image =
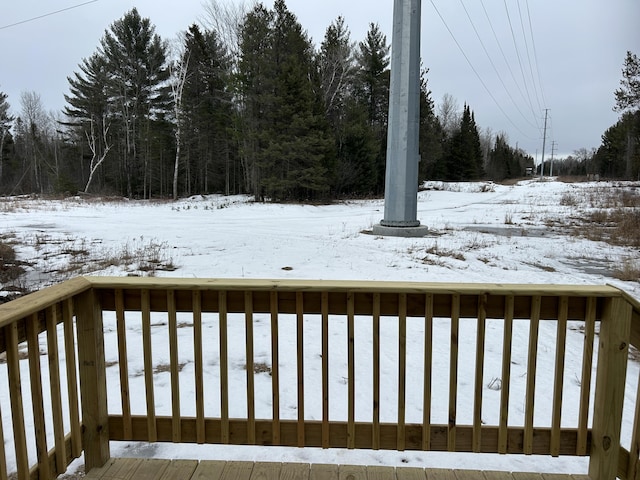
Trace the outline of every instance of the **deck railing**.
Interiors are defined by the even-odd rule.
[[[640,404],[636,391],[627,391],[631,346],[640,347],[640,303],[614,287],[602,286],[484,285],[370,282],[77,278],[0,306],[0,444],[0,480],[16,477],[51,479],[64,472],[71,461],[83,453],[87,469],[104,464],[110,457],[109,440],[364,449],[417,450],[589,457],[589,474],[593,479],[637,478],[640,449]],[[543,353],[538,350],[540,332],[555,332],[556,351]],[[625,408],[626,423],[634,423],[628,439],[621,445],[621,425]],[[562,409],[575,398],[578,403],[577,418],[567,418]],[[155,395],[162,383],[167,383],[166,395]]]

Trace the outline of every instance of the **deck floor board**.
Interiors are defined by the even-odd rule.
[[[84,478],[88,480],[125,480],[129,479],[164,480],[174,479],[185,480],[353,480],[541,480],[588,480],[588,476],[574,475],[548,475],[537,473],[518,473],[440,469],[408,467],[394,467],[343,465],[225,461],[168,460],[156,459],[135,459],[120,458],[109,460],[105,466],[91,471]]]

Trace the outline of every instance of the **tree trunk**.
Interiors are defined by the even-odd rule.
[[[173,200],[177,200],[178,196],[178,183],[179,167],[179,163],[181,148],[181,129],[178,121],[178,127],[177,125],[175,134],[176,142],[176,153],[174,166],[173,185]]]

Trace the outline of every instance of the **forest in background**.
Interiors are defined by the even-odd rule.
[[[194,24],[173,44],[156,34],[154,25],[134,8],[112,24],[91,56],[83,59],[69,79],[65,111],[47,114],[37,92],[22,92],[19,113],[12,117],[7,96],[0,91],[0,195],[84,192],[138,198],[176,197],[210,193],[249,194],[262,201],[322,201],[335,198],[375,196],[383,193],[386,150],[390,47],[378,25],[371,23],[365,38],[356,43],[341,16],[328,27],[321,44],[316,47],[283,0],[276,0],[272,10],[258,4],[248,11],[210,4],[207,25]],[[511,147],[505,134],[479,129],[471,105],[460,106],[447,94],[436,108],[428,87],[428,68],[423,68],[421,85],[419,181],[430,180],[462,181],[484,179],[499,181],[523,176],[535,161],[522,150]],[[621,115],[619,122],[604,132],[600,149],[581,150],[554,165],[555,175],[598,175],[609,178],[640,179],[640,60],[628,51],[622,74],[621,88],[615,92],[615,108]]]

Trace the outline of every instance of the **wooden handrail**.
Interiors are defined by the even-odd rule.
[[[0,329],[14,322],[25,318],[36,313],[43,313],[47,308],[88,290],[92,287],[91,281],[85,277],[78,277],[30,294],[12,301],[0,305]],[[0,352],[3,346],[0,342]]]
[[[11,405],[0,405],[0,419],[11,412],[18,478],[53,478],[64,471],[70,459],[84,451],[87,468],[103,464],[109,457],[109,440],[129,440],[388,449],[403,449],[565,455],[591,455],[591,478],[610,479],[614,470],[623,479],[635,477],[640,453],[640,402],[636,402],[633,436],[629,450],[619,446],[624,376],[620,374],[628,362],[625,344],[640,345],[640,302],[613,286],[458,284],[386,282],[82,277],[0,306],[0,352],[6,356]],[[567,326],[569,320],[585,321],[585,337],[581,375],[579,418],[575,428],[564,428],[561,423]],[[550,375],[555,388],[549,402],[553,413],[548,427],[533,426],[536,385],[539,329],[545,320],[557,321],[555,366]],[[502,323],[500,412],[495,424],[486,426],[483,414],[487,323],[496,319]],[[448,423],[432,423],[434,323],[448,321],[449,351],[448,374]],[[529,343],[523,354],[527,361],[526,401],[522,427],[513,424],[509,408],[515,322],[529,321]],[[471,424],[460,424],[458,411],[461,325],[471,319],[475,322],[475,368]],[[272,412],[269,419],[257,411],[255,328],[265,315],[269,320]],[[396,338],[397,419],[391,423],[381,421],[381,385],[386,381],[381,367],[382,343],[391,332]],[[105,312],[117,333],[118,375],[121,413],[108,415],[102,317]],[[140,322],[146,415],[132,415],[128,335],[128,324]],[[155,400],[156,352],[151,348],[159,328],[153,319],[161,312],[170,360],[164,368],[170,377],[169,416],[158,414]],[[183,345],[177,340],[185,314],[189,315],[193,346],[195,418],[184,414],[181,400]],[[334,418],[331,376],[337,374],[331,361],[336,318],[344,322],[345,367],[345,418]],[[368,325],[371,345],[371,421],[361,421],[357,366],[362,325]],[[246,367],[246,416],[232,417],[237,398],[230,398],[229,390],[233,372],[230,357],[237,325],[242,325],[242,351]],[[217,399],[205,397],[204,359],[206,339],[203,325],[216,327],[220,390]],[[307,359],[316,349],[321,358],[321,391],[317,391],[322,419],[312,420],[308,415]],[[295,362],[293,398],[297,405],[294,418],[281,418],[282,362]],[[421,324],[425,354],[408,382],[408,325]],[[595,323],[601,323],[593,433],[588,426]],[[20,345],[27,341],[32,396],[22,400],[20,384]],[[39,370],[39,333],[46,332],[46,353],[51,361],[46,386]],[[284,318],[291,318],[295,344],[286,352],[279,341]],[[33,435],[38,446],[37,464],[28,466],[26,438]],[[0,443],[0,480],[6,478],[6,452]],[[408,386],[416,379],[422,383],[418,405]],[[26,432],[25,410],[33,408],[34,432]],[[219,406],[219,416],[205,415],[205,405],[214,400]],[[79,366],[82,401],[77,396],[76,361]],[[422,412],[419,424],[409,415],[409,407]],[[61,374],[66,377],[67,393],[60,395]],[[63,351],[69,364],[58,367],[58,356]],[[45,416],[53,419],[53,432],[46,432]],[[71,420],[66,432],[62,420],[64,409]],[[82,410],[83,438],[81,444],[79,406]],[[7,436],[0,421],[0,439]],[[309,328],[319,335],[313,340]]]

